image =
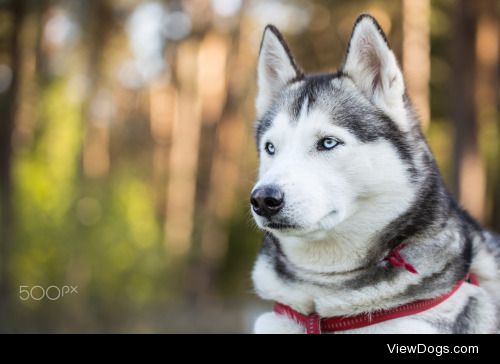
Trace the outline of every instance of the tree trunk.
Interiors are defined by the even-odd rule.
[[[496,164],[495,175],[493,181],[493,205],[491,221],[492,228],[497,232],[500,232],[500,141],[498,137],[496,143],[497,141],[496,155],[494,160]],[[497,62],[496,75],[495,79],[497,83],[495,88],[496,108],[496,123],[497,137],[500,133],[500,63],[500,35],[497,40],[496,44],[492,44],[492,47],[497,46]],[[499,36],[500,34],[498,27],[499,25],[499,13],[498,5],[496,9],[497,31]]]
[[[462,204],[478,219],[482,221],[484,206],[484,170],[478,148],[478,126],[475,103],[476,77],[476,61],[475,56],[478,15],[477,3],[473,1],[461,0],[456,2],[453,28],[454,30],[452,48],[453,76],[452,87],[452,117],[455,129],[455,137],[453,161],[453,189]]]
[[[490,197],[482,201],[482,210],[487,214],[485,221],[490,226],[494,221],[494,213],[498,214],[499,205],[498,188],[500,182],[498,173],[499,155],[495,152],[498,148],[498,138],[493,137],[498,122],[497,97],[499,84],[497,78],[498,73],[499,51],[498,47],[499,37],[497,9],[497,0],[483,0],[478,3],[479,11],[476,41],[476,88],[475,101],[478,114],[478,120],[481,132],[480,142],[485,164],[485,179],[490,183],[486,184],[488,188],[482,195]]]
[[[418,113],[424,130],[428,127],[430,120],[429,89],[430,69],[430,0],[404,0],[403,5],[403,66],[407,89]]]

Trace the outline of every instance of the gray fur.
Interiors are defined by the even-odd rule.
[[[476,298],[470,297],[467,302],[465,306],[462,310],[457,316],[452,332],[456,334],[465,334],[471,332],[474,326],[474,318],[481,312],[478,312],[478,303]]]

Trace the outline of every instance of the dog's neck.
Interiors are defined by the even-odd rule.
[[[464,213],[451,198],[443,198],[442,194],[448,193],[438,173],[431,173],[407,206],[396,197],[392,204],[384,198],[388,210],[399,206],[391,216],[378,213],[376,209],[364,209],[355,214],[356,222],[345,227],[340,224],[332,233],[332,238],[316,241],[286,237],[267,237],[253,273],[254,284],[261,297],[287,304],[304,314],[316,312],[324,316],[348,315],[401,305],[412,301],[434,297],[444,293],[468,272],[472,255],[472,246],[476,239],[481,239],[481,232],[470,217],[464,217]],[[403,251],[404,257],[419,273],[414,274],[404,269],[390,266],[383,258],[400,243],[406,243]],[[374,205],[380,206],[384,201],[372,201]]]

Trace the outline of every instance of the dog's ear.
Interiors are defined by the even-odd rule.
[[[374,18],[366,14],[359,16],[354,25],[345,60],[342,71],[349,76],[350,76],[356,85],[366,97],[383,110],[391,114],[404,106],[403,96],[405,92],[404,79],[394,54],[390,48],[385,35],[380,26]]]
[[[291,81],[302,76],[302,72],[295,62],[291,54],[287,45],[279,31],[273,25],[267,25],[264,31],[261,43],[257,67],[258,89],[256,104],[257,117],[260,118],[267,110],[274,99],[281,90]]]

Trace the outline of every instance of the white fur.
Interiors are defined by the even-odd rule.
[[[281,315],[279,315],[273,312],[268,312],[270,313],[265,313],[258,317],[255,323],[254,328],[254,333],[271,334],[304,334],[305,332],[304,328],[293,320]]]

